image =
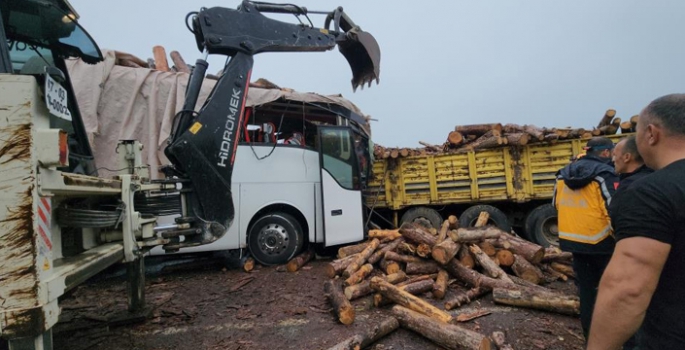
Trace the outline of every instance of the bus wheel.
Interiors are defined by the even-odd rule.
[[[511,233],[511,225],[505,213],[493,206],[489,205],[476,205],[468,208],[463,212],[459,218],[459,223],[460,227],[474,227],[481,212],[484,211],[489,214],[487,225],[493,225],[506,232]]]
[[[441,216],[436,210],[426,207],[417,207],[409,209],[405,212],[401,219],[400,225],[406,223],[412,223],[414,222],[421,223],[421,221],[425,221],[429,222],[431,226],[437,229],[441,226],[443,220]]]
[[[558,216],[557,211],[552,204],[548,203],[537,207],[531,211],[526,220],[525,226],[526,234],[532,241],[544,247],[557,246],[559,245],[558,231]]]
[[[251,255],[260,263],[264,265],[270,265],[285,264],[301,250],[304,242],[304,236],[299,222],[290,215],[278,212],[265,215],[259,218],[251,227],[248,234],[248,245]]]

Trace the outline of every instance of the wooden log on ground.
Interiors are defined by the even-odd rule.
[[[392,312],[398,319],[402,327],[413,331],[429,339],[439,345],[448,349],[476,349],[480,350],[493,349],[493,344],[489,338],[481,334],[453,324],[444,324],[420,313],[399,305],[392,307]]]
[[[486,226],[490,217],[489,213],[486,211],[481,211],[475,224],[474,223],[474,227],[482,227]]]
[[[243,265],[243,268],[245,272],[249,272],[253,270],[255,266],[255,261],[252,257],[248,257],[245,261]]]
[[[497,303],[508,305],[550,311],[570,315],[579,315],[580,311],[580,303],[578,298],[574,296],[568,296],[560,294],[542,293],[535,290],[526,288],[516,289],[493,288],[493,300]]]
[[[376,250],[380,243],[378,239],[374,238],[364,250],[360,252],[356,259],[351,262],[348,266],[343,273],[343,277],[347,278],[361,267],[372,254]]]
[[[496,332],[493,332],[491,337],[493,341],[499,350],[514,350],[512,346],[511,345],[506,343],[505,336],[503,332],[499,331],[494,331]]]
[[[406,240],[419,244],[423,243],[428,245],[431,247],[437,243],[437,237],[431,234],[428,229],[416,224],[412,223],[405,223],[400,227],[399,231]]]
[[[450,323],[453,319],[450,314],[437,308],[420,298],[401,290],[395,286],[384,281],[380,278],[375,277],[371,279],[371,287],[378,292],[396,303],[430,317],[431,318],[444,323]],[[430,285],[432,290],[432,282]]]
[[[341,274],[347,267],[357,256],[356,254],[343,258],[331,261],[330,263],[326,265],[325,269],[327,277],[333,278],[337,275]]]
[[[620,129],[622,134],[630,133],[634,132],[633,126],[631,122],[628,120],[629,121],[625,121],[620,124]]]
[[[444,298],[447,288],[448,283],[449,275],[446,270],[440,269],[437,277],[433,285],[432,293],[434,298],[438,300],[442,300]]]
[[[457,231],[458,238],[457,242],[462,243],[467,243],[478,242],[486,239],[495,238],[499,238],[504,231],[503,231],[496,227],[492,226],[488,226],[484,227],[479,227],[459,228]]]
[[[333,308],[334,311],[339,321],[343,324],[348,325],[353,323],[355,318],[355,310],[343,293],[342,284],[342,280],[336,279],[338,280],[327,280],[324,284],[324,291]]]
[[[157,45],[153,47],[153,55],[155,62],[156,69],[162,71],[167,72],[169,71],[168,60],[167,62],[166,52],[163,46]]]
[[[438,265],[435,261],[429,260],[421,260],[423,261],[411,262],[406,262],[405,272],[409,275],[421,275],[437,273],[440,270]]]
[[[487,241],[482,241],[477,244],[478,246],[487,256],[492,257],[496,255],[497,251],[493,244]]]
[[[514,256],[512,252],[506,249],[501,249],[497,251],[496,256],[499,261],[500,265],[501,266],[510,267],[514,262]]]
[[[350,286],[355,285],[359,283],[365,279],[373,270],[373,266],[372,265],[368,263],[362,266],[361,266],[359,270],[350,275],[350,277],[345,280],[345,286]]]
[[[502,125],[499,123],[494,123],[490,124],[476,124],[464,125],[456,126],[454,131],[461,133],[463,135],[472,135],[481,136],[489,132],[494,132],[497,136],[501,135],[502,129]]]
[[[399,254],[395,252],[389,251],[385,253],[385,259],[388,260],[407,263],[412,262],[420,262],[424,261],[424,260],[418,257]]]
[[[449,231],[450,224],[448,219],[446,219],[441,226],[436,242],[436,244],[441,242],[445,240]]]
[[[388,260],[384,258],[382,258],[379,264],[382,270],[388,275],[400,272],[401,271],[401,267],[399,263],[395,261]]]
[[[543,273],[543,278],[547,281],[549,282],[561,279],[562,281],[566,281],[568,280],[568,276],[555,270],[550,266],[547,264],[539,264],[540,268]]]
[[[457,260],[453,259],[446,265],[444,267],[450,274],[459,280],[473,287],[483,287],[492,289],[497,287],[502,288],[518,288],[513,282],[492,278],[477,272],[464,266]]]
[[[544,256],[544,248],[541,246],[504,232],[500,231],[502,234],[500,238],[494,243],[501,247],[512,251],[512,253],[520,255],[533,264],[539,264]]]
[[[183,59],[181,55],[178,51],[171,51],[170,54],[172,61],[178,72],[186,73],[190,73],[190,69],[186,63]]]
[[[506,273],[500,267],[496,265],[492,259],[488,256],[476,245],[472,244],[469,248],[471,252],[474,256],[477,262],[483,269],[486,274],[491,277],[503,280],[509,282],[513,283]]]
[[[288,272],[295,272],[297,271],[314,257],[314,251],[308,249],[303,252],[299,255],[292,259],[287,263],[286,268]]]
[[[462,266],[463,266],[469,269],[473,269],[475,266],[475,260],[466,245],[462,245],[459,250],[458,255],[457,253],[458,260]]]
[[[425,275],[413,276],[404,281],[397,283],[397,286],[400,287],[406,285],[415,283],[421,281],[428,280],[432,280],[434,281],[437,277],[437,273],[433,274],[429,274]]]
[[[399,321],[394,317],[389,317],[370,328],[368,328],[360,333],[348,338],[328,349],[329,350],[357,350],[366,348],[380,339],[399,328]]]
[[[513,134],[507,134],[506,136],[509,145],[523,146],[527,145],[530,140],[530,135],[526,133],[515,133]]]
[[[397,247],[396,252],[401,253],[407,255],[412,255],[410,256],[416,255],[416,246],[412,244],[405,241],[405,242],[402,243]]]
[[[453,147],[457,147],[463,143],[464,139],[463,135],[459,132],[455,131],[451,131],[448,136],[447,142]]]
[[[543,275],[539,268],[538,268],[532,264],[527,260],[520,255],[514,254],[514,262],[511,267],[514,272],[517,276],[534,284],[540,284],[543,278]]]
[[[613,109],[608,109],[600,121],[597,126],[597,128],[600,128],[604,126],[609,125],[616,114],[616,111]]]
[[[404,244],[404,240],[401,236],[400,238],[394,240],[383,248],[379,249],[370,256],[366,261],[371,264],[375,264],[379,261],[384,257],[386,252],[396,250],[403,242]]]
[[[549,262],[554,261],[566,263],[570,264],[572,262],[573,256],[571,252],[564,252],[554,249],[546,248],[541,262]]]
[[[433,290],[434,282],[432,279],[426,279],[407,284],[399,285],[398,283],[397,288],[402,291],[408,293],[412,295],[421,295],[425,293],[429,292]],[[380,293],[376,293],[374,296],[374,307],[381,307],[392,303],[392,299],[389,298]]]
[[[422,243],[418,245],[416,249],[416,254],[420,257],[424,258],[428,257],[431,253],[432,249],[428,244]]]
[[[451,216],[448,216],[449,229],[451,230],[455,230],[459,228],[459,222],[457,216],[453,215],[449,215]]]
[[[442,265],[447,264],[450,260],[456,256],[461,246],[461,245],[455,242],[450,239],[446,239],[441,242],[435,245],[431,251],[431,255],[433,259]]]
[[[450,310],[460,306],[465,305],[478,298],[490,292],[491,290],[490,288],[482,287],[475,287],[465,292],[462,292],[456,295],[449,300],[445,302],[445,309]]]
[[[564,264],[557,262],[551,262],[550,265],[551,268],[559,272],[571,277],[576,278],[576,276],[572,266]]]
[[[366,242],[365,242],[353,245],[346,246],[339,248],[338,253],[338,258],[345,258],[345,257],[359,253],[362,251],[369,245],[369,241],[368,241]]]
[[[373,293],[373,290],[370,286],[370,281],[367,280],[355,285],[349,286],[344,289],[344,293],[346,297],[350,301],[367,295]],[[408,276],[402,271],[390,275],[380,276],[389,283],[393,284],[397,284],[406,280]]]
[[[392,240],[402,237],[402,235],[400,234],[398,229],[390,230],[379,230],[371,229],[373,230],[369,230],[368,237],[371,238],[377,238],[381,239],[384,238],[389,238]]]

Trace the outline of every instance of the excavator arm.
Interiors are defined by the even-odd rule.
[[[353,23],[340,7],[331,12],[312,12],[300,6],[243,1],[237,10],[219,7],[203,8],[198,12],[192,13],[191,30],[194,34],[198,48],[206,57],[197,61],[189,79],[183,110],[177,115],[165,153],[173,165],[165,169],[168,180],[182,183],[184,196],[183,215],[176,220],[180,224],[189,224],[191,228],[183,231],[184,241],[178,240],[163,247],[168,251],[174,251],[180,248],[210,243],[222,237],[231,225],[235,212],[231,189],[231,179],[235,156],[244,116],[244,107],[248,91],[254,55],[265,52],[317,52],[330,50],[337,46],[349,63],[353,73],[352,84],[353,89],[379,79],[380,50],[376,40]],[[208,64],[205,59],[209,53],[229,56],[222,74],[199,112],[194,111]],[[296,15],[326,14],[325,28],[317,28],[311,25],[286,23],[266,17],[262,13],[288,13]]]

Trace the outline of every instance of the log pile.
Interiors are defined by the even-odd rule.
[[[545,284],[560,279],[567,279],[573,275],[571,255],[556,249],[544,248],[491,226],[482,226],[488,219],[482,220],[480,227],[460,228],[454,217],[444,221],[440,230],[431,230],[417,223],[406,223],[398,230],[375,230],[373,236],[363,243],[340,248],[339,258],[330,262],[326,269],[329,280],[326,284],[326,293],[331,296],[331,303],[341,324],[341,295],[351,302],[364,297],[372,297],[375,307],[391,307],[391,313],[399,322],[400,327],[411,330],[449,349],[493,349],[502,339],[465,329],[458,324],[488,314],[458,315],[458,308],[490,293],[494,301],[501,304],[573,315],[579,315],[579,298],[549,289]],[[357,344],[372,337],[359,335],[345,344]],[[422,245],[430,252],[422,257],[417,252]],[[339,281],[336,285],[329,281]]]
[[[449,153],[463,153],[471,151],[504,147],[524,146],[530,144],[541,143],[552,144],[562,140],[578,139],[587,140],[595,136],[622,134],[635,132],[637,120],[637,114],[625,121],[616,116],[616,110],[608,109],[604,114],[598,124],[590,129],[581,128],[561,127],[550,128],[531,125],[503,124],[499,123],[459,125],[447,135],[447,140],[441,145],[432,145],[420,140],[421,148],[390,148],[375,144],[374,153],[375,158],[399,158],[413,156],[422,156]]]

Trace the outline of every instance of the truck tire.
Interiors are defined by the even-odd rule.
[[[558,216],[556,208],[552,204],[548,203],[539,206],[532,210],[528,216],[525,223],[525,228],[526,234],[530,240],[544,247],[559,246],[558,233]]]
[[[292,258],[302,249],[304,242],[304,235],[300,223],[290,215],[285,213],[277,212],[264,215],[255,221],[248,231],[248,246],[251,254],[258,263],[265,265],[270,265],[285,264]]]
[[[476,205],[468,208],[463,212],[459,218],[459,223],[461,227],[473,227],[482,211],[488,212],[489,216],[488,224],[494,225],[503,231],[510,233],[512,228],[510,223],[505,213],[495,207],[488,205]]]
[[[426,220],[436,229],[440,228],[443,221],[443,219],[439,213],[435,210],[431,208],[425,207],[416,207],[408,210],[402,215],[401,222],[400,224],[415,222],[418,222]]]

